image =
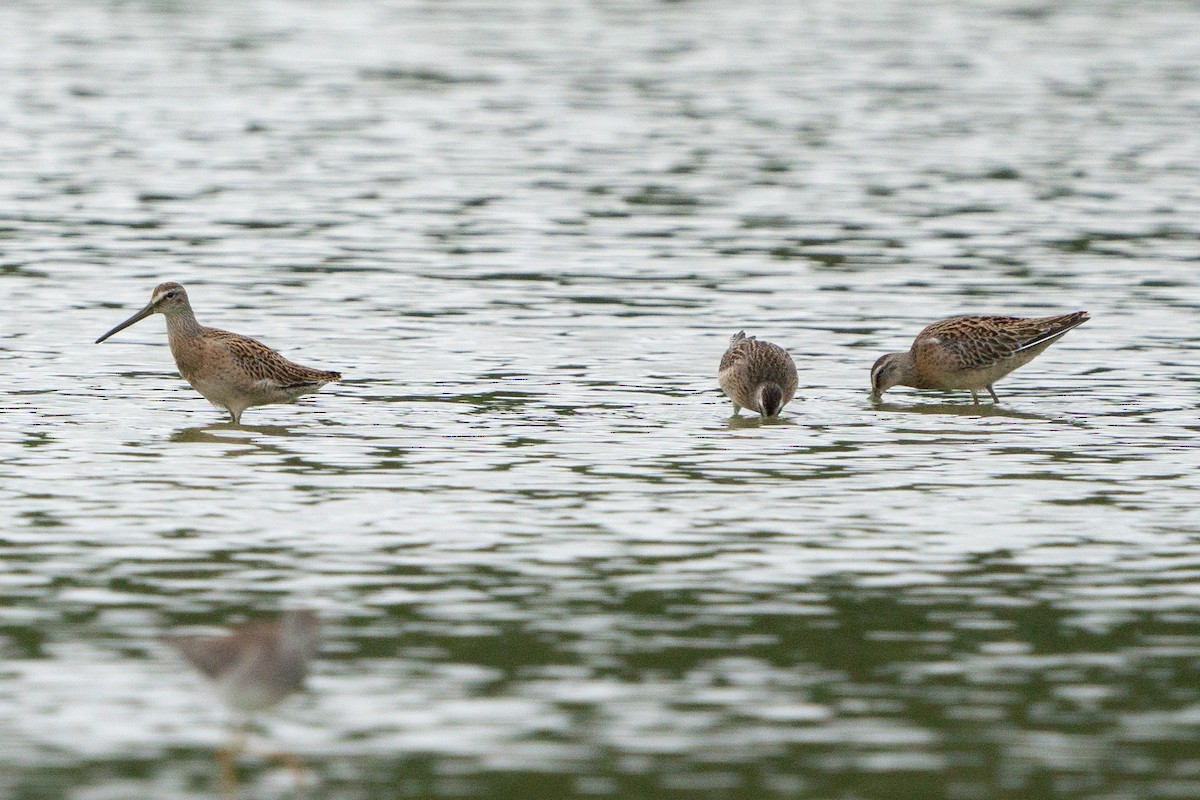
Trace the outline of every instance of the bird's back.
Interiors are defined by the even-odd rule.
[[[947,319],[931,324],[918,335],[911,349],[920,369],[922,365],[962,371],[986,370],[1007,366],[1011,369],[1026,363],[1067,332],[1088,320],[1087,312],[1075,312],[1070,314],[1033,318],[1002,316],[964,316]]]
[[[229,705],[244,712],[252,712],[271,707],[290,694],[303,688],[310,651],[304,647],[289,646],[285,643],[280,626],[272,623],[259,623],[246,626],[231,634],[220,636],[168,636],[164,639],[191,664],[218,686]]]
[[[786,389],[789,385],[794,393],[797,377],[796,368],[790,355],[780,346],[738,333],[732,341],[721,361],[719,368],[719,373],[734,371],[741,373],[745,379],[755,383],[767,381],[778,383]]]
[[[214,328],[203,328],[204,336],[215,346],[221,348],[246,376],[249,380],[269,382],[282,388],[287,388],[311,385],[318,386],[341,379],[341,373],[310,368],[292,362],[273,349],[250,337]]]
[[[780,407],[790,401],[799,385],[794,362],[788,353],[781,347],[772,343],[758,340],[752,336],[748,337],[741,331],[731,339],[730,345],[720,362],[718,380],[723,391],[739,405],[752,408],[751,401],[755,388],[763,384],[777,384],[781,390]]]
[[[268,624],[248,626],[232,634],[214,636],[194,635],[168,635],[163,639],[200,672],[212,680],[221,680],[225,675],[234,670],[250,656],[250,649],[274,650],[279,648],[279,634]]]

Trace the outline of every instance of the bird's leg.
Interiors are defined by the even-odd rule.
[[[735,401],[733,404],[733,416],[738,416],[741,408]]]
[[[994,391],[993,387],[990,385],[986,387],[992,398],[994,402],[998,405],[999,401],[998,397]]]
[[[221,796],[230,800],[236,800],[239,795],[239,783],[236,768],[234,752],[232,748],[222,748],[217,750],[216,757],[220,771]]]
[[[304,788],[310,785],[310,780],[312,772],[302,759],[292,754],[281,752],[269,753],[265,758],[283,763],[291,772],[297,788]]]
[[[973,399],[973,404],[978,405],[979,403],[979,399],[976,391],[972,389],[973,390],[969,390]]]
[[[232,744],[232,751],[236,754],[241,754],[247,751],[252,722],[247,716],[237,728],[235,734]]]
[[[222,796],[231,800],[235,800],[239,795],[240,786],[236,769],[236,758],[245,751],[248,737],[248,722],[238,726],[229,746],[218,750],[216,756],[220,770],[221,778]]]

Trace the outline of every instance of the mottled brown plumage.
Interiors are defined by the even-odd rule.
[[[247,715],[272,707],[289,695],[303,688],[309,661],[319,649],[319,620],[314,612],[306,610],[289,610],[279,621],[250,624],[224,636],[169,635],[163,639],[205,676],[217,684],[226,702],[234,709]]]
[[[340,380],[340,373],[313,369],[296,364],[265,345],[251,338],[218,329],[200,326],[196,320],[184,288],[177,283],[168,282],[155,287],[150,304],[96,340],[98,344],[121,330],[155,313],[162,313],[166,317],[169,343],[180,374],[201,394],[214,405],[229,412],[234,424],[239,424],[242,411],[253,406],[293,402],[301,396],[315,392],[327,383]]]
[[[1089,319],[1087,312],[1074,312],[1069,314],[1035,318],[1000,316],[961,316],[939,321],[928,326],[917,336],[909,352],[887,354],[877,360],[871,371],[872,393],[877,398],[894,385],[903,385],[921,389],[970,389],[975,404],[979,402],[977,392],[986,388],[995,403],[999,401],[992,385],[1005,375],[1029,362],[1066,333]]]
[[[731,337],[730,344],[719,365],[718,380],[723,391],[733,402],[735,416],[743,406],[757,412],[764,417],[777,416],[785,405],[793,398],[798,385],[797,371],[790,355],[782,348],[774,344],[746,336],[743,331]]]

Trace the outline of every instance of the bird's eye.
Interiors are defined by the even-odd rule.
[[[173,290],[165,294],[166,298],[171,299],[175,298],[177,296],[177,292]]]

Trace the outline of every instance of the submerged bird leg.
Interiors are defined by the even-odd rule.
[[[220,770],[221,796],[233,800],[238,797],[240,788],[235,763],[235,756],[231,748],[222,748],[217,750],[216,757]]]
[[[992,399],[993,399],[994,403],[999,404],[999,399],[991,385],[986,388],[990,394]]]
[[[236,767],[236,758],[245,751],[248,734],[247,725],[239,725],[235,731],[231,741],[228,746],[220,748],[216,751],[216,759],[220,772],[221,793],[223,798],[238,798],[240,785]]]
[[[295,755],[284,752],[274,752],[263,755],[266,760],[279,762],[286,766],[292,774],[296,788],[303,788],[309,786],[312,775],[312,771],[302,759]]]

